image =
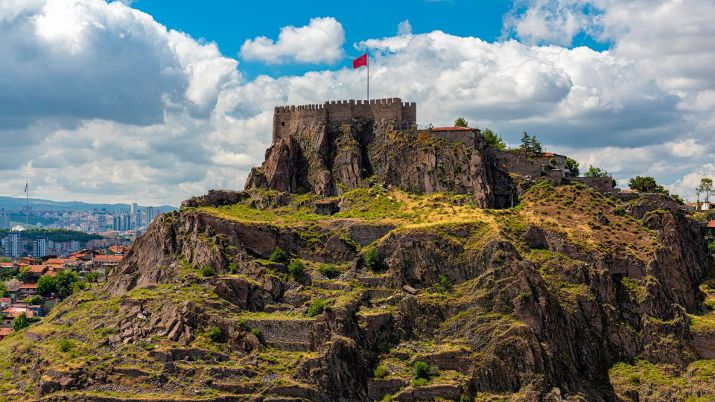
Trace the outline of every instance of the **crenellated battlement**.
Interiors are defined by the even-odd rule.
[[[337,100],[327,101],[322,104],[292,105],[280,106],[275,107],[275,112],[280,112],[300,110],[320,110],[325,108],[329,105],[384,105],[399,104],[404,107],[416,107],[416,102],[402,102],[400,98],[379,98],[381,99],[361,100],[356,100],[352,99],[348,100]]]
[[[375,121],[392,121],[403,126],[416,124],[416,102],[404,102],[399,98],[383,98],[381,99],[361,100],[339,100],[327,101],[322,104],[292,105],[275,107],[273,139],[287,138],[301,128],[321,124],[325,127],[331,125],[337,125],[351,122],[354,119],[365,119]]]

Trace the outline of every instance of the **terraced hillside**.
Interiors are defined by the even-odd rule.
[[[522,194],[520,206],[499,210],[481,209],[469,195],[442,194],[417,195],[377,183],[330,198],[256,189],[244,192],[216,192],[187,201],[180,211],[163,215],[149,228],[105,286],[74,294],[41,323],[17,332],[0,343],[3,398],[11,400],[163,401],[416,400],[710,400],[715,397],[715,301],[709,282],[712,267],[699,226],[683,216],[675,202],[663,195],[644,195],[628,202],[606,197],[577,184],[556,186],[541,181]]]

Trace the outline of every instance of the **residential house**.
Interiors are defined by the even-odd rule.
[[[2,310],[3,315],[2,325],[7,326],[11,326],[14,319],[18,317],[23,313],[29,318],[35,317],[35,312],[27,305],[23,303],[17,303],[19,304],[14,304]]]
[[[0,310],[4,309],[10,306],[12,302],[12,300],[8,297],[2,297],[4,298],[0,298]]]
[[[0,327],[0,341],[11,334],[12,334],[13,330],[12,328]]]

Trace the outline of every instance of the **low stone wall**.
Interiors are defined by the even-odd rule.
[[[366,246],[381,238],[396,227],[393,225],[373,225],[367,224],[365,225],[354,225],[349,227],[349,234],[350,238],[362,247]]]
[[[577,177],[569,179],[574,182],[578,182],[582,183],[595,190],[602,193],[610,193],[614,192],[614,180],[610,177]]]

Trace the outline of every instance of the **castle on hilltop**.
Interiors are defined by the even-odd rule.
[[[402,128],[409,128],[416,127],[416,102],[403,102],[398,98],[385,98],[383,99],[327,101],[322,104],[280,106],[275,108],[273,127],[273,142],[280,138],[285,139],[292,135],[300,128],[310,126],[318,122],[328,127],[352,122],[355,118],[376,121],[384,120],[392,122]]]

